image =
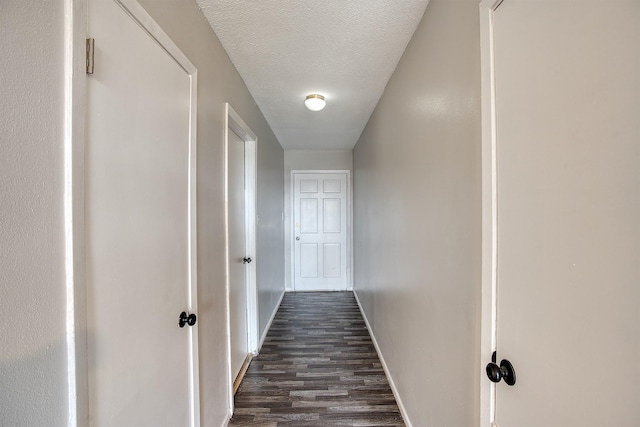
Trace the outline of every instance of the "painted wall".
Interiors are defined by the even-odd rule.
[[[284,152],[217,38],[194,0],[140,0],[145,8],[198,69],[198,218],[199,332],[202,426],[219,426],[226,413],[228,398],[226,376],[227,345],[225,297],[224,182],[224,159],[223,142],[225,102],[229,103],[258,137],[258,220],[256,261],[261,334],[284,289],[283,255],[283,182]]]
[[[0,4],[0,135],[0,311],[2,317],[0,324],[0,425],[13,426],[42,425],[57,426],[66,425],[67,405],[65,299],[63,203],[63,2],[26,2],[18,0],[3,0]]]
[[[286,150],[284,154],[284,217],[285,223],[284,234],[285,250],[284,248],[285,272],[285,285],[287,290],[293,290],[292,275],[292,262],[291,264],[293,238],[292,233],[292,195],[291,170],[352,170],[353,164],[353,156],[352,151],[336,150],[316,151],[318,150]],[[349,184],[352,189],[352,183]]]
[[[415,426],[469,427],[477,424],[479,373],[476,366],[478,358],[481,262],[481,186],[480,69],[478,0],[432,0],[354,151],[354,213],[355,289],[410,422]]]

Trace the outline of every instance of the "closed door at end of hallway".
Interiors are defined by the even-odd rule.
[[[294,286],[297,291],[318,290],[346,290],[348,285],[347,272],[347,173],[294,173],[294,180]]]

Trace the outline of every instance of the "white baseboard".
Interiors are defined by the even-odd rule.
[[[390,373],[388,367],[379,347],[375,336],[356,292],[355,289],[353,292],[361,313],[364,320],[381,363],[384,371],[388,380],[397,404],[406,426],[407,427],[413,427],[397,389]]]
[[[283,291],[280,296],[278,302],[275,306],[275,307],[265,328],[260,339],[256,353],[257,354],[259,353],[261,349],[266,338],[266,336],[281,305],[285,292]]]

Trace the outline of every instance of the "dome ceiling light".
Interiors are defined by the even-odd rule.
[[[304,103],[307,108],[312,111],[320,111],[326,106],[326,102],[324,96],[317,94],[311,94],[306,97]]]

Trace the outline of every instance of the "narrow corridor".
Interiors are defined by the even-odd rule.
[[[229,426],[396,426],[404,426],[399,410],[352,292],[316,292],[312,293],[287,293],[268,333],[260,354],[253,360],[235,397],[235,411]]]

